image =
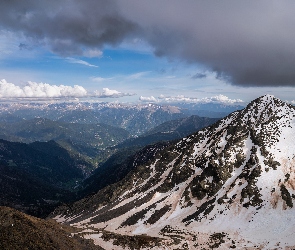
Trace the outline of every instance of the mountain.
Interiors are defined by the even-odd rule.
[[[82,182],[80,186],[80,190],[78,194],[81,198],[97,192],[101,189],[109,185],[111,185],[121,180],[129,174],[133,170],[138,166],[146,163],[155,156],[158,151],[162,150],[171,144],[168,142],[160,142],[155,144],[149,145],[141,149],[134,147],[119,150],[115,153],[99,167],[93,172],[91,176],[87,178]]]
[[[101,103],[77,102],[75,103],[56,103],[52,104],[40,103],[0,103],[0,121],[5,120],[20,119],[30,120],[34,118],[44,118],[56,121],[67,123],[92,124],[103,123],[108,125],[125,129],[133,136],[138,136],[159,125],[167,121],[183,118],[193,115],[197,115],[207,117],[221,118],[233,111],[241,108],[241,106],[218,104],[197,104],[176,104],[171,105],[149,104],[133,104],[111,103]]]
[[[6,207],[0,207],[0,249],[5,250],[20,250],[24,249],[37,250],[53,250],[51,249],[67,250],[71,249],[76,250],[99,250],[103,248],[95,246],[91,240],[86,240],[76,236],[71,235],[76,232],[70,227],[61,225],[52,220],[48,221],[27,215],[16,210]]]
[[[295,193],[295,167],[295,108],[267,94],[251,102],[245,109],[233,113],[220,121],[157,152],[154,158],[138,167],[124,179],[99,191],[94,195],[58,209],[52,215],[58,222],[69,224],[82,230],[88,238],[95,239],[95,243],[101,246],[112,244],[112,249],[120,249],[138,241],[137,248],[144,247],[150,249],[228,249],[232,248],[243,249],[295,249],[295,209],[294,205]],[[143,236],[147,241],[138,242]]]
[[[85,102],[83,103],[58,103],[54,104],[28,103],[24,103],[0,104],[0,122],[2,117],[7,120],[7,115],[13,116],[27,120],[30,120],[34,118],[44,118],[65,123],[93,124],[102,123],[112,126],[122,128],[128,131],[133,135],[138,135],[162,123],[167,121],[185,117],[188,115],[182,113],[180,109],[174,106],[166,106],[151,104],[138,104],[134,105],[128,104],[104,103],[91,103]]]
[[[7,140],[24,142],[28,143],[36,141],[48,141],[52,140],[59,141],[71,141],[73,145],[82,145],[86,147],[101,149],[115,145],[125,140],[131,136],[126,130],[101,123],[95,124],[63,123],[63,122],[54,121],[44,118],[37,118],[26,120],[16,120],[14,123],[11,115],[9,121],[6,116],[5,116],[0,119],[0,137]]]
[[[193,133],[217,121],[219,119],[194,116],[190,117],[169,121],[156,127],[145,134],[136,138],[129,139],[114,147],[117,151],[94,171],[90,177],[86,179],[81,185],[81,194],[86,195],[97,191],[120,180],[139,165],[141,165],[148,161],[154,156],[156,152],[163,149],[172,143],[174,143],[169,141],[175,140]]]
[[[37,141],[45,142],[47,141],[54,140],[74,156],[78,157],[82,157],[93,166],[87,170],[89,175],[92,170],[96,168],[99,163],[102,162],[110,156],[111,153],[105,148],[112,147],[122,142],[130,137],[129,132],[124,129],[115,127],[101,123],[95,124],[63,123],[65,122],[54,121],[44,118],[35,118],[27,120],[16,117],[7,114],[0,116],[0,138],[9,141],[31,143]]]
[[[115,146],[115,148],[125,148],[138,147],[142,147],[146,145],[153,144],[162,141],[169,141],[179,139],[189,135],[197,131],[214,123],[220,119],[215,118],[201,117],[195,115],[189,117],[168,121],[159,125],[140,136],[133,138],[128,139],[121,143]]]
[[[10,206],[18,209],[21,211],[37,216],[44,216],[49,214],[56,206],[62,202],[68,202],[74,199],[74,192],[75,188],[82,180],[86,178],[88,171],[92,166],[87,162],[80,158],[73,157],[63,148],[53,141],[45,142],[37,142],[29,144],[0,140],[0,205]]]
[[[0,115],[0,122],[3,123],[7,123],[11,124],[22,121],[23,120],[25,119],[18,117],[20,116],[13,115],[9,113],[5,113],[5,112],[1,114]]]
[[[64,123],[42,118],[36,118],[28,120],[23,120],[12,123],[0,123],[1,134],[7,135],[5,137],[13,136],[24,142],[28,143],[36,141],[48,141],[52,140],[59,141],[70,139],[74,144],[79,144],[81,145],[102,148],[109,147],[119,143],[126,139],[130,136],[126,130],[108,125],[104,124],[90,124],[68,123]]]
[[[196,115],[192,115],[192,116],[170,121],[163,123],[156,127],[148,131],[144,134],[143,135],[145,136],[153,134],[164,133],[177,133],[181,138],[199,130],[212,124],[220,119],[215,118],[201,117]]]
[[[184,117],[186,116],[179,109],[175,107],[170,107],[155,105],[149,104],[151,105],[131,106],[123,106],[121,105],[117,106],[105,107],[98,110],[91,110],[85,111],[75,110],[66,114],[58,120],[61,121],[75,123],[77,122],[82,123],[104,122],[110,125],[123,128],[130,132],[133,135],[138,135],[164,122]]]
[[[189,115],[197,115],[203,117],[218,118],[222,118],[226,116],[232,112],[243,109],[244,107],[240,105],[230,105],[214,103],[180,103],[176,104],[176,106],[184,111],[184,113],[188,114]]]

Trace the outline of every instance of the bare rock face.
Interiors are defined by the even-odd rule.
[[[96,194],[72,205],[58,209],[53,216],[58,221],[81,229],[86,238],[93,238],[96,244],[103,246],[112,245],[112,249],[121,249],[123,244],[119,237],[149,237],[149,245],[137,245],[134,249],[145,247],[159,249],[210,249],[214,248],[225,249],[233,248],[242,249],[295,249],[295,206],[295,108],[269,95],[253,100],[245,109],[233,113],[215,124],[200,131],[157,153],[155,157],[149,162],[137,167],[135,171],[118,183],[101,190]],[[112,237],[106,237],[110,233]]]

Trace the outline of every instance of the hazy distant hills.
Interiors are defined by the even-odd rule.
[[[114,147],[117,148],[138,147],[142,147],[146,145],[153,144],[157,142],[164,141],[169,141],[179,139],[183,137],[187,136],[205,127],[210,125],[219,120],[218,118],[198,117],[200,116],[192,116],[183,118],[175,120],[168,121],[159,125],[140,136],[135,138],[128,139]]]
[[[253,101],[243,110],[234,112],[218,122],[155,152],[148,160],[135,165],[135,169],[119,182],[108,186],[91,196],[56,210],[53,216],[60,222],[72,225],[86,233],[88,238],[96,239],[96,243],[101,246],[110,246],[115,239],[116,243],[112,249],[122,249],[126,242],[124,237],[155,237],[154,244],[147,249],[253,249],[295,249],[295,216],[294,160],[295,156],[295,108],[272,96],[266,95]],[[101,237],[107,233],[112,234],[109,238]]]
[[[29,120],[35,118],[46,118],[55,121],[59,121],[65,123],[94,124],[101,123],[107,124],[115,127],[119,127],[127,130],[133,135],[138,135],[164,122],[188,116],[181,112],[179,108],[170,106],[150,105],[127,105],[103,103],[75,103],[53,104],[49,105],[45,104],[33,104],[21,104],[9,105],[1,104],[0,107],[0,116],[8,114]]]
[[[177,106],[178,107],[183,110],[188,114],[214,118],[220,118],[225,116],[235,111],[240,110],[244,108],[244,106],[238,105],[230,105],[214,103],[178,103]]]
[[[94,124],[101,123],[125,129],[133,136],[140,135],[157,126],[165,122],[172,120],[188,117],[192,115],[196,115],[206,117],[221,118],[235,110],[243,108],[242,106],[235,105],[213,104],[180,104],[170,105],[148,104],[138,104],[134,105],[128,104],[106,103],[85,103],[58,103],[54,104],[34,103],[22,103],[0,104],[0,118],[8,120],[14,119],[12,116],[22,119],[30,120],[34,118],[46,118],[55,121],[60,121],[66,123]]]
[[[63,145],[65,145],[70,142],[71,146],[77,148],[80,146],[81,148],[103,149],[118,145],[117,148],[137,146],[143,146],[161,141],[166,141],[181,138],[190,134],[217,121],[217,118],[211,118],[195,116],[192,116],[165,122],[159,125],[138,137],[127,140],[131,135],[124,129],[104,124],[90,124],[68,123],[41,118],[37,118],[26,120],[10,115],[3,115],[0,119],[0,138],[11,141],[16,141],[29,143],[36,141],[45,141],[54,140]]]
[[[0,118],[0,136],[4,139],[21,141],[28,143],[36,141],[46,141],[53,140],[58,141],[69,140],[74,144],[78,144],[87,147],[106,148],[117,144],[130,137],[129,133],[123,129],[104,124],[89,124],[69,123],[65,123],[42,118],[37,118],[26,120],[14,118],[16,122],[7,122],[7,116],[5,116]],[[13,119],[13,116],[10,115],[10,121]]]
[[[202,117],[195,115],[193,115],[188,117],[171,121],[166,122],[161,124],[145,133],[144,136],[147,136],[152,134],[165,133],[174,133],[178,135],[181,138],[197,131],[200,129],[210,125],[219,120],[221,119],[216,118]]]
[[[180,118],[187,116],[177,110],[168,110],[161,108],[150,108],[150,107],[138,109],[136,108],[129,108],[123,107],[121,108],[104,108],[100,110],[96,111],[83,111],[75,110],[70,112],[59,119],[60,121],[74,123],[94,123],[103,122],[110,125],[123,128],[130,132],[133,135],[138,135],[164,122]]]
[[[96,166],[98,162],[102,161],[109,156],[108,151],[104,152],[104,149],[114,146],[130,137],[130,133],[123,129],[104,124],[90,124],[68,123],[54,121],[44,118],[34,118],[29,120],[25,120],[8,114],[0,116],[0,138],[10,141],[30,143],[36,141],[42,141],[44,142],[54,140],[73,154],[80,155],[90,162],[95,166]]]
[[[0,118],[0,138],[11,141],[16,141],[29,143],[36,141],[45,141],[54,140],[67,149],[77,154],[87,155],[87,159],[97,159],[91,162],[98,162],[106,158],[109,154],[102,151],[107,148],[114,147],[118,149],[136,147],[138,148],[161,141],[166,141],[178,139],[194,132],[219,120],[215,118],[208,118],[193,116],[166,122],[152,129],[143,135],[136,138],[128,139],[130,135],[126,130],[108,125],[104,124],[90,124],[68,123],[41,118],[37,118],[26,120],[10,115],[2,115]]]

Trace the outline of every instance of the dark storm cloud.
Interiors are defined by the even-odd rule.
[[[190,78],[195,79],[201,79],[206,77],[207,75],[203,73],[198,73],[194,75]]]
[[[189,62],[199,63],[216,72],[218,77],[226,79],[233,84],[247,86],[295,86],[295,17],[294,13],[295,1],[254,0],[246,1],[227,0],[221,1],[205,1],[187,0],[183,1],[171,0],[154,1],[129,0],[120,2],[123,14],[144,28],[146,38],[155,49],[155,55],[181,58]]]
[[[136,25],[122,17],[118,12],[115,2],[99,0],[76,0],[56,1],[58,0],[47,1],[27,0],[29,1],[17,0],[3,1],[0,6],[0,28],[21,33],[34,42],[48,46],[54,52],[65,56],[74,55],[82,55],[83,49],[92,48],[100,48],[105,44],[117,45],[126,37],[136,30]]]
[[[19,49],[22,50],[32,50],[32,48],[26,44],[22,43],[19,44]]]
[[[218,77],[236,85],[249,86],[295,86],[295,17],[294,13],[295,1],[255,0],[242,1],[236,0],[212,1],[184,0],[125,0],[120,1],[86,0],[45,1],[29,0],[2,0],[0,11],[0,24],[3,28],[11,31],[20,32],[31,39],[47,46],[56,53],[68,56],[83,54],[83,50],[89,48],[101,48],[106,44],[117,45],[126,38],[131,36],[144,38],[153,47],[155,55],[182,59],[190,63],[196,63],[216,72]]]

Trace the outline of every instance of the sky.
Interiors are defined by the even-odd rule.
[[[158,103],[189,102],[217,102],[229,104],[244,104],[264,94],[270,94],[295,104],[295,31],[294,1],[254,0],[243,1],[231,0],[218,1],[180,0],[83,0],[48,1],[40,0],[0,0],[0,100],[13,100],[17,101],[38,99],[47,100],[84,100],[122,102],[154,102]]]

